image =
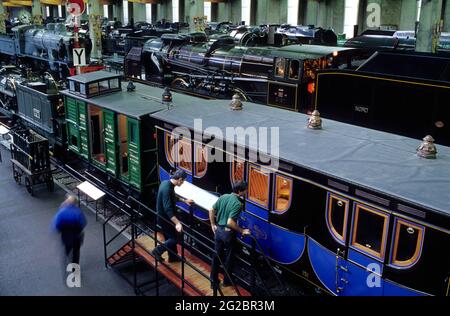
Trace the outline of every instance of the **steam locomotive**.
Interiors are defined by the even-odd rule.
[[[45,27],[29,25],[22,25],[12,28],[12,33],[0,35],[0,59],[6,62],[12,62],[20,66],[33,68],[35,70],[47,71],[49,70],[56,74],[61,78],[65,78],[73,72],[73,59],[74,37],[73,33],[66,31],[66,26],[62,23],[49,23]],[[81,34],[78,40],[80,48],[86,48],[86,62],[89,63],[92,46],[90,38]]]
[[[246,100],[294,110],[306,112],[312,108],[316,74],[319,69],[338,68],[354,68],[367,56],[360,55],[358,50],[349,48],[327,46],[305,45],[291,45],[280,47],[247,47],[236,45],[234,37],[223,35],[207,38],[202,32],[192,34],[163,34],[161,38],[149,40],[143,47],[141,55],[131,54],[126,57],[124,67],[124,74],[129,78],[157,83],[193,93],[199,95],[209,96],[215,98],[229,98],[236,93]],[[141,76],[144,67],[145,77]]]

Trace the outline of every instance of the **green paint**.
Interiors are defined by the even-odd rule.
[[[128,158],[129,174],[130,184],[138,189],[142,188],[141,187],[141,178],[140,155],[140,123],[138,120],[127,118],[128,134]]]
[[[116,146],[117,142],[116,131],[116,125],[115,116],[113,112],[107,110],[103,110],[103,123],[105,133],[104,135],[105,147],[105,151],[106,165],[105,165],[107,172],[117,176],[117,153]]]

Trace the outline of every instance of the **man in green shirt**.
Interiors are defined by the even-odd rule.
[[[237,223],[242,208],[242,204],[239,197],[244,197],[247,191],[247,183],[244,181],[237,181],[233,187],[233,193],[223,195],[218,199],[209,212],[209,217],[212,229],[215,236],[215,251],[221,260],[230,277],[232,272],[232,264],[233,248],[236,238],[236,232],[243,234],[243,235],[250,234],[250,230],[239,227]],[[218,257],[214,255],[212,260],[211,273],[212,286],[216,287],[219,283],[218,278],[218,272],[219,262]],[[232,283],[225,273],[223,285],[228,286],[232,285]],[[218,217],[216,222],[215,215]]]
[[[177,170],[170,178],[170,180],[163,181],[160,185],[158,192],[156,207],[158,216],[157,221],[158,225],[162,228],[162,232],[166,241],[162,244],[160,244],[151,252],[158,260],[163,261],[162,254],[166,251],[168,251],[168,263],[180,261],[177,255],[177,243],[176,232],[181,233],[182,231],[182,225],[176,216],[176,201],[177,199],[174,190],[175,186],[181,186],[188,175],[183,170]],[[192,205],[194,201],[189,199],[179,199],[183,202],[189,205]]]

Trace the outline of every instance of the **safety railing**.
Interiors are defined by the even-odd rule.
[[[124,215],[129,216],[130,222],[126,225],[110,239],[106,241],[106,226],[117,213],[111,214],[105,221],[103,225],[105,264],[107,267],[107,246],[109,245],[126,230],[131,227],[131,244],[134,252],[137,246],[144,250],[155,259],[155,273],[158,273],[158,265],[161,264],[176,275],[178,273],[172,269],[172,267],[165,262],[160,260],[150,251],[139,245],[138,238],[144,235],[150,237],[154,242],[155,247],[163,243],[157,239],[157,219],[163,222],[167,225],[175,226],[172,222],[162,217],[156,212],[133,197],[129,197],[127,203],[123,203],[120,208]],[[186,258],[185,253],[187,238],[206,249],[209,253],[216,257],[223,270],[226,277],[230,280],[237,295],[241,295],[239,289],[224,265],[222,259],[217,254],[214,249],[201,240],[191,232],[185,231],[191,229],[190,225],[185,225],[183,222],[183,226],[187,228],[181,232],[181,255],[168,248],[165,249],[181,261],[181,290],[183,295],[186,284],[200,295],[204,294],[197,289],[195,284],[185,278],[185,273],[186,265],[201,277],[207,279],[212,286],[213,290],[213,295],[217,296],[218,293],[223,296],[224,294],[221,288],[206,274]],[[159,295],[159,277],[155,278],[157,293]],[[134,287],[137,288],[136,275],[134,277]],[[149,225],[148,221],[150,215],[153,219]]]

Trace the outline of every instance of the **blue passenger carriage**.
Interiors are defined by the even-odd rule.
[[[311,286],[312,293],[321,291],[336,295],[449,295],[450,257],[448,251],[450,244],[450,204],[449,200],[450,174],[450,148],[437,145],[437,159],[420,158],[416,153],[418,140],[323,119],[323,129],[316,130],[307,128],[307,115],[245,102],[242,111],[229,110],[229,101],[220,100],[210,101],[174,94],[172,108],[151,114],[157,129],[159,180],[168,179],[171,169],[180,168],[189,173],[188,181],[215,194],[229,193],[234,181],[245,179],[249,186],[240,225],[249,227],[275,268],[293,288],[303,282]],[[207,211],[195,207],[194,218],[198,230],[211,237]],[[240,138],[226,130],[240,127],[248,134]],[[244,238],[241,242],[243,252],[250,248],[252,239]],[[251,137],[251,128],[259,132],[257,139]],[[187,205],[180,205],[187,215]],[[267,141],[263,136],[266,127]]]

